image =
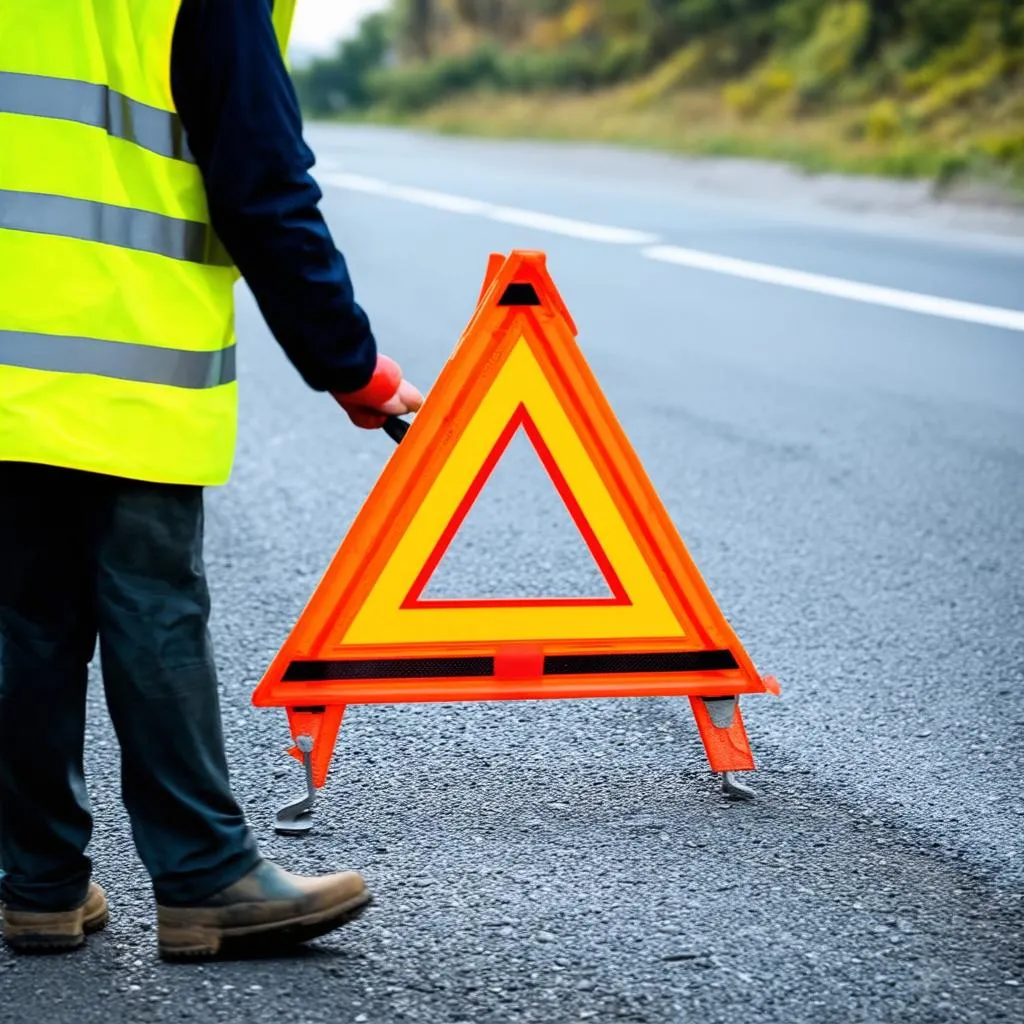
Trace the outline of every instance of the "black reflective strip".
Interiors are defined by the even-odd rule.
[[[491,676],[494,670],[494,659],[489,657],[453,657],[441,658],[381,659],[338,661],[295,661],[290,664],[284,676],[285,682],[321,682],[337,680],[416,678],[457,678]]]
[[[68,237],[152,253],[183,261],[228,267],[232,262],[211,228],[202,223],[169,217],[145,211],[87,200],[32,192],[0,190],[0,228],[4,228]]]
[[[91,338],[0,330],[0,365],[47,371],[89,374],[122,380],[192,389],[206,389],[233,382],[236,378],[236,352],[234,346],[219,351],[207,352],[166,348]]]
[[[324,661],[293,661],[282,678],[286,682],[321,682],[368,679],[409,679],[487,677],[494,675],[494,659],[489,657],[453,657],[449,658],[426,658]],[[676,652],[640,652],[621,654],[563,655],[545,656],[543,675],[562,675],[667,674],[733,669],[738,667],[733,654],[727,650]]]
[[[596,675],[642,673],[679,673],[734,669],[738,667],[733,654],[727,650],[667,652],[641,652],[616,654],[562,655],[544,657],[544,675]]]
[[[188,147],[183,127],[177,114],[136,101],[104,85],[77,80],[5,71],[0,71],[0,112],[11,113],[70,121],[103,129],[109,135],[132,143],[163,156],[193,163],[194,159]]]
[[[499,306],[540,306],[541,302],[533,286],[528,283],[510,283],[499,301]]]

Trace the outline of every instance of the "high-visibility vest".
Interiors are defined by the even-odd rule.
[[[233,288],[239,274],[212,229],[201,175],[188,149],[171,91],[170,74],[173,35],[181,0],[21,0],[0,3],[0,460],[35,462],[142,480],[213,486],[228,480],[235,454],[237,405]],[[282,52],[286,49],[296,0],[274,0],[273,18]]]

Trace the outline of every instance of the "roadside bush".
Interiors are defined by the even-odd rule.
[[[993,20],[983,20],[971,26],[964,36],[953,44],[937,50],[927,63],[907,72],[902,76],[900,84],[903,91],[913,94],[928,90],[940,85],[950,76],[975,67],[1001,45],[999,25]]]
[[[805,105],[815,104],[825,98],[843,78],[853,71],[869,37],[871,10],[866,0],[845,0],[839,3],[831,4],[823,11],[811,36],[793,55],[789,63],[793,71],[798,93]]]
[[[854,138],[863,138],[875,144],[889,142],[901,134],[904,128],[904,118],[897,103],[892,98],[884,98],[871,105],[864,115],[855,121],[849,134]]]
[[[513,91],[525,93],[589,88],[593,83],[593,57],[587,47],[578,44],[559,51],[524,51],[505,54],[501,62],[500,87]]]
[[[570,91],[586,91],[620,82],[635,76],[644,54],[642,40],[620,40],[601,48],[578,43],[556,51],[524,50],[503,51],[493,44],[486,44],[466,54],[410,64],[374,73],[369,81],[373,98],[398,113],[411,113],[425,109],[447,98],[470,91],[484,88],[521,93]]]
[[[927,92],[909,107],[910,114],[920,124],[927,124],[937,116],[963,105],[998,86],[1005,66],[1005,53],[997,51],[980,65],[958,75],[951,75],[940,80]]]
[[[978,140],[977,147],[987,156],[998,163],[1017,163],[1024,173],[1024,131],[1007,134],[997,134],[986,136]]]
[[[612,40],[596,56],[596,72],[597,84],[611,85],[632,79],[644,71],[646,67],[647,49],[645,40],[639,37],[628,37]]]
[[[501,79],[498,50],[495,46],[485,45],[467,54],[414,63],[373,73],[369,81],[369,90],[375,101],[382,103],[397,113],[411,113],[425,109],[454,94],[486,86],[497,86]]]
[[[899,5],[902,10],[903,30],[917,41],[923,55],[958,42],[970,28],[980,9],[998,7],[1002,4],[986,4],[985,0],[905,0]]]
[[[711,77],[712,62],[709,58],[709,48],[705,40],[699,40],[680,50],[631,88],[629,98],[631,105],[638,108],[646,106],[683,87],[702,84]]]
[[[767,106],[776,100],[792,93],[795,82],[793,74],[787,69],[775,64],[769,63],[756,71],[743,82],[728,84],[723,88],[723,100],[725,105],[742,116],[748,117],[761,112]]]
[[[640,49],[630,40],[605,48],[596,48],[580,43],[554,51],[529,50],[506,52],[499,59],[498,87],[515,92],[588,91],[601,86],[614,84],[632,75],[641,57]]]

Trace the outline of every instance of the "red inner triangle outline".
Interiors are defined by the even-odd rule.
[[[520,403],[478,473],[402,604],[401,609],[427,608],[514,607],[566,607],[629,606],[631,602],[609,560],[524,404]],[[425,599],[421,596],[470,510],[520,426],[524,430],[584,540],[611,593],[610,597],[587,598],[487,599]]]

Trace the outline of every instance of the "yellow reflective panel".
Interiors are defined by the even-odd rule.
[[[670,607],[611,496],[525,338],[520,337],[455,447],[342,641],[342,646],[360,644],[491,642],[665,638],[682,638],[686,634]],[[465,497],[521,404],[526,410],[624,590],[628,603],[543,604],[541,594],[536,605],[452,607],[450,601],[441,606],[402,607]]]

